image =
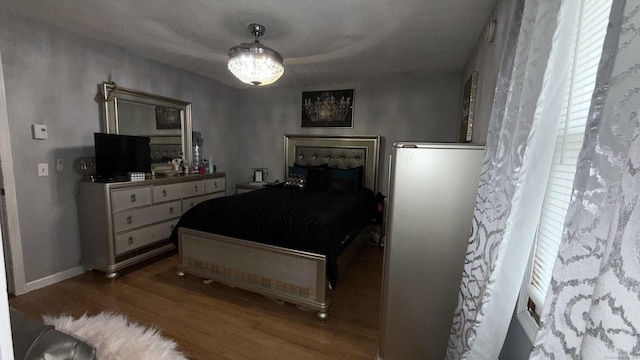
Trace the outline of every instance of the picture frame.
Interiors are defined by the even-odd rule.
[[[264,171],[261,169],[256,169],[254,170],[253,181],[255,183],[263,183],[264,181]]]
[[[478,77],[478,71],[473,71],[465,83],[463,91],[462,117],[460,126],[459,141],[462,142],[471,142],[472,138],[475,109],[477,93]]]
[[[343,90],[306,91],[302,93],[302,109],[301,107],[302,116],[301,127],[306,128],[322,127],[345,128],[353,128],[354,89],[346,89]]]
[[[156,129],[160,130],[175,129],[181,129],[181,115],[179,109],[158,106],[155,108],[156,112]]]

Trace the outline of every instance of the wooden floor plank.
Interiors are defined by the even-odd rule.
[[[114,282],[106,280],[102,273],[90,272],[36,291],[10,299],[10,305],[38,320],[45,314],[51,315],[68,314],[76,317],[86,313],[92,315],[106,310],[125,314],[133,321],[160,329],[164,336],[174,339],[183,353],[191,359],[371,359],[375,358],[378,335],[382,262],[382,248],[367,244],[341,277],[336,289],[330,291],[331,304],[329,321],[320,322],[313,312],[302,311],[290,304],[281,304],[259,295],[217,283],[206,285],[198,277],[188,276],[181,280],[176,275],[177,255],[162,258],[127,271]]]

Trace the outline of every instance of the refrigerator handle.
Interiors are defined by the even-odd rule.
[[[382,226],[382,234],[380,242],[380,246],[385,246],[387,238],[386,236],[389,207],[389,200],[391,189],[391,181],[392,175],[391,177],[393,166],[393,154],[390,152],[389,157],[388,165],[389,169],[387,175],[387,195],[384,199],[384,210]]]

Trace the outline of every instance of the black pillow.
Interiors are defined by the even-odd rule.
[[[288,169],[288,174],[289,176],[294,175],[298,175],[306,177],[307,175],[307,169],[306,167],[296,166],[289,166]]]
[[[307,175],[306,179],[305,190],[315,192],[324,192],[330,190],[330,181],[331,173],[329,169],[325,167],[307,167]]]
[[[331,191],[336,192],[347,192],[352,193],[360,191],[362,189],[363,171],[363,166],[349,169],[338,169],[334,168],[330,169],[331,176],[330,181],[330,185]]]

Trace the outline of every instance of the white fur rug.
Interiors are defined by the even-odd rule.
[[[172,340],[162,337],[157,329],[146,327],[129,321],[125,315],[108,312],[104,312],[94,316],[84,315],[77,319],[65,315],[58,317],[43,315],[43,322],[48,325],[54,325],[56,329],[75,336],[93,345],[96,349],[98,360],[118,360],[141,359],[168,360],[187,360],[178,350],[176,343]]]

